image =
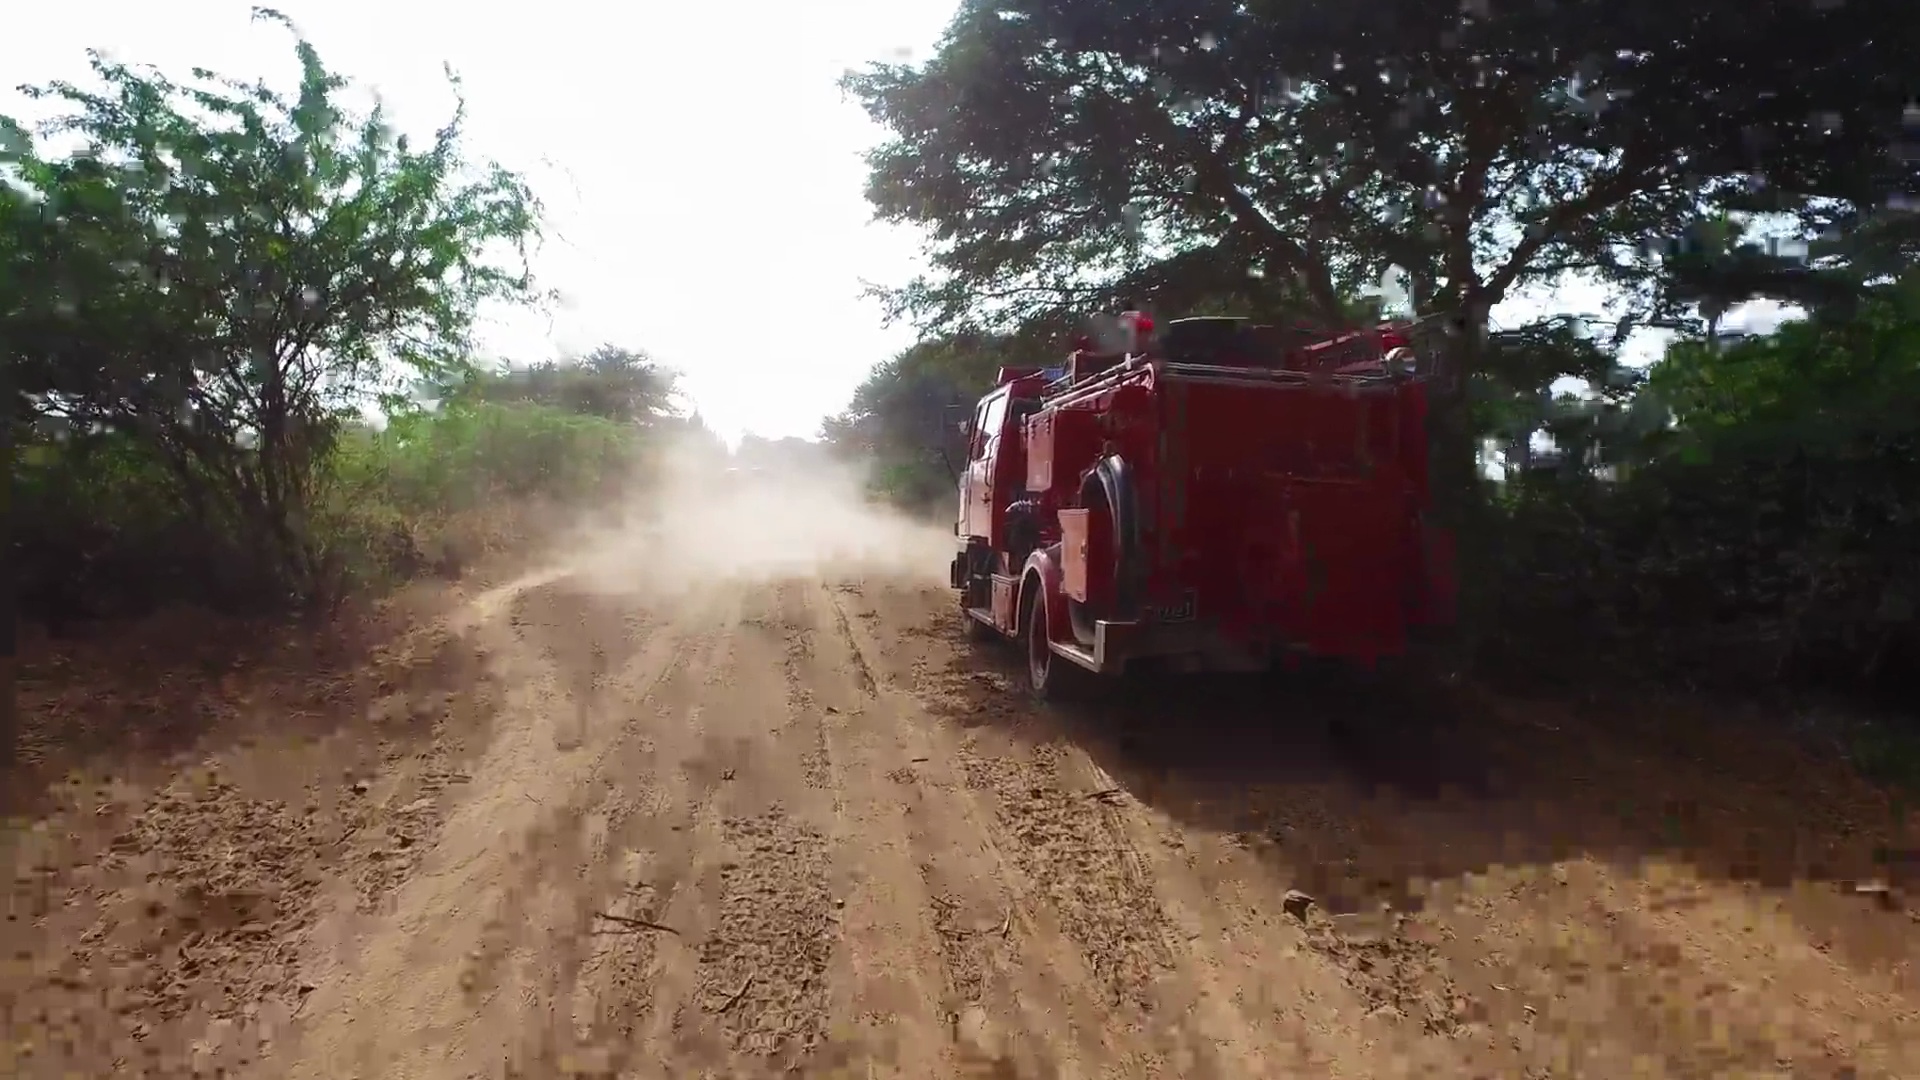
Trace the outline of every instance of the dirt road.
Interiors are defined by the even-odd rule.
[[[1915,842],[1874,798],[1827,768],[1749,748],[1732,768],[1567,711],[1484,700],[1454,712],[1343,687],[1149,686],[1079,710],[1037,710],[1017,694],[1012,656],[964,644],[948,592],[937,583],[873,573],[725,580],[679,600],[614,594],[577,577],[549,573],[463,594],[309,694],[228,687],[260,719],[177,776],[77,778],[46,819],[11,840],[1,1073],[459,1080],[471,1077],[895,1076],[900,1077],[1887,1077],[1920,1075],[1919,925],[1900,891],[1877,887]]]

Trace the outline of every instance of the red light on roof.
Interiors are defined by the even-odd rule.
[[[1138,311],[1124,313],[1123,318],[1130,322],[1135,331],[1142,336],[1151,334],[1154,329],[1154,323],[1150,316]]]

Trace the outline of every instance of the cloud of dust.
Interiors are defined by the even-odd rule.
[[[581,578],[606,591],[671,596],[730,582],[759,582],[796,578],[846,582],[877,577],[944,586],[954,547],[950,531],[867,500],[864,470],[833,460],[823,448],[766,462],[730,457],[703,443],[691,442],[650,451],[646,482],[619,506],[611,507],[569,533],[557,553],[560,572]]]

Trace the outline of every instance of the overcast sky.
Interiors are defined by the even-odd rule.
[[[952,0],[752,0],[744,4],[591,3],[574,0],[494,5],[425,0],[288,0],[280,6],[312,40],[329,66],[379,94],[399,127],[428,136],[453,108],[441,65],[450,62],[464,79],[472,151],[528,173],[548,206],[551,233],[534,269],[565,297],[550,318],[518,319],[488,328],[487,350],[517,359],[538,359],[607,342],[645,349],[685,373],[685,389],[721,434],[812,435],[824,415],[839,409],[867,370],[912,340],[906,328],[882,329],[878,306],[859,297],[862,278],[897,284],[914,272],[917,237],[871,224],[860,154],[883,134],[835,85],[843,70],[873,60],[927,55],[953,10]],[[0,112],[34,116],[14,85],[84,77],[88,47],[184,76],[195,65],[290,86],[297,75],[286,31],[251,19],[244,0],[93,1],[14,5],[0,40]]]
[[[548,205],[551,232],[534,270],[564,297],[550,316],[489,325],[482,346],[490,354],[525,361],[584,351],[604,342],[644,349],[685,374],[684,387],[708,423],[731,441],[747,430],[771,437],[816,434],[822,417],[841,408],[866,371],[912,340],[906,327],[883,328],[877,305],[860,297],[862,279],[898,285],[916,270],[917,236],[871,224],[861,154],[883,135],[835,85],[849,66],[928,55],[955,7],[954,0],[758,0],[728,5],[622,4],[565,0],[513,5],[457,4],[441,0],[289,0],[281,5],[335,70],[380,95],[400,129],[430,135],[454,107],[441,67],[449,62],[465,80],[471,151],[527,173]],[[285,30],[251,20],[245,0],[94,1],[14,5],[0,41],[0,111],[31,119],[36,109],[13,91],[14,84],[85,78],[87,47],[184,75],[192,65],[291,87],[297,75]],[[1597,290],[1559,290],[1551,306],[1597,308]],[[1495,312],[1497,322],[1522,317],[1539,303],[1523,301]]]

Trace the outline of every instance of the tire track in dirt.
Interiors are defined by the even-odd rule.
[[[689,736],[701,730],[701,696],[732,653],[727,627],[734,613],[724,605],[705,622],[687,626],[687,662],[662,683],[658,693],[634,704],[636,737],[623,744],[608,770],[609,784],[621,792],[620,815],[611,818],[598,872],[577,909],[580,959],[569,992],[571,1034],[552,1037],[521,1056],[525,1075],[617,1076],[631,1059],[631,1048],[656,998],[654,983],[661,947],[676,948],[679,929],[667,923],[665,913],[688,885],[694,853],[688,839],[685,772],[696,751]]]
[[[877,1005],[885,992],[914,995],[917,1006],[894,1024],[903,1050],[897,1061],[903,1076],[931,1068],[936,1075],[1050,1076],[1059,1060],[1077,1060],[1070,1030],[1051,1016],[1049,992],[1029,977],[1022,999],[1010,974],[1018,970],[1021,949],[1012,917],[1016,884],[1004,878],[1005,862],[983,829],[984,818],[954,774],[955,749],[912,692],[913,661],[928,645],[913,621],[893,624],[886,617],[897,598],[887,585],[842,584],[829,587],[825,594],[842,647],[854,660],[862,690],[873,698],[857,725],[849,725],[847,758],[859,761],[869,785],[871,806],[859,823],[866,849],[886,852],[886,865],[872,868],[875,907],[885,904],[889,950],[866,963],[890,968],[891,986],[873,988]],[[882,622],[902,635],[882,642],[870,630]],[[916,1030],[928,1026],[937,1034],[922,1041]]]
[[[828,1036],[828,994],[826,975],[837,929],[827,877],[829,844],[825,834],[778,809],[753,816],[722,819],[719,840],[728,856],[720,865],[718,909],[713,932],[701,946],[695,991],[696,1007],[713,1018],[731,1059],[765,1062],[769,1073],[788,1073],[807,1062]]]
[[[828,737],[829,717],[854,707],[841,691],[847,673],[819,660],[820,630],[812,601],[816,586],[810,582],[789,582],[777,591],[779,616],[776,628],[783,638],[780,670],[785,690],[787,714],[792,727],[780,735],[797,750],[806,786],[828,794],[837,814],[840,795],[836,765]],[[818,699],[823,695],[832,700],[824,703]]]
[[[1314,992],[1299,979],[1298,964],[1273,964],[1270,949],[1278,928],[1274,921],[1231,917],[1223,907],[1218,890],[1225,882],[1202,882],[1189,848],[1192,841],[1153,822],[1111,776],[1080,754],[1061,753],[1057,761],[1075,789],[1093,791],[1102,835],[1110,839],[1110,848],[1133,867],[1129,877],[1135,890],[1149,893],[1163,920],[1151,942],[1164,973],[1142,992],[1137,1008],[1149,1018],[1148,1031],[1177,1076],[1224,1077],[1322,1074],[1311,1059],[1312,1031],[1294,1012]]]
[[[828,1036],[827,968],[839,927],[828,876],[834,802],[833,767],[822,727],[822,711],[810,688],[789,677],[793,665],[811,654],[814,640],[804,620],[803,583],[787,580],[754,593],[760,607],[742,634],[739,666],[714,714],[725,717],[727,734],[755,767],[715,795],[717,871],[712,930],[701,944],[691,1003],[706,1019],[724,1050],[724,1060],[737,1073],[785,1073],[808,1062]]]
[[[553,1023],[520,1048],[509,1077],[613,1077],[631,1074],[636,1065],[634,1049],[662,1000],[672,993],[672,973],[682,969],[694,929],[683,916],[691,894],[702,887],[701,843],[695,793],[713,768],[705,759],[706,699],[735,663],[742,600],[736,590],[714,590],[697,601],[671,606],[669,621],[687,640],[685,662],[647,694],[623,696],[630,736],[612,748],[603,779],[616,812],[606,816],[606,838],[573,901],[574,962],[553,989]]]
[[[621,699],[630,718],[628,736],[613,747],[598,779],[606,793],[591,830],[600,840],[586,854],[571,904],[570,952],[552,984],[549,1022],[520,1048],[508,1076],[610,1077],[619,1075],[638,1025],[655,998],[651,973],[664,949],[680,947],[679,931],[662,914],[690,883],[692,851],[687,845],[682,773],[697,754],[697,744],[684,737],[702,730],[701,697],[733,649],[726,629],[737,615],[724,597],[702,610],[681,615],[685,661],[647,695]]]
[[[1096,999],[1084,992],[1084,971],[1050,915],[1025,903],[1032,890],[994,836],[992,811],[965,783],[962,766],[971,751],[926,710],[917,688],[929,653],[946,647],[923,633],[920,593],[884,583],[835,585],[836,624],[846,630],[849,649],[866,658],[890,729],[885,736],[895,747],[887,778],[904,790],[907,839],[920,884],[919,924],[932,929],[939,955],[941,1021],[945,1023],[947,1075],[1034,1078],[1080,1075],[1110,1057],[1098,1031]],[[882,629],[899,635],[883,640]]]
[[[1188,1036],[1183,993],[1167,989],[1181,979],[1171,926],[1151,869],[1126,833],[1113,827],[1111,799],[1118,792],[1080,770],[1074,749],[1047,737],[1019,743],[988,742],[978,728],[955,747],[961,787],[986,815],[1012,877],[1025,886],[1014,902],[1026,920],[1055,941],[1044,957],[1021,957],[1020,963],[1058,962],[1065,952],[1080,1001],[1072,1020],[1088,1060],[1133,1076],[1226,1076],[1212,1046]],[[946,679],[923,667],[922,676],[938,694],[968,693],[972,682],[985,681],[1010,697],[1005,707],[1016,711],[1019,691],[999,678],[951,680],[950,660],[938,663]]]
[[[815,581],[802,590],[794,628],[809,647],[789,652],[786,677],[795,697],[815,705],[834,790],[833,886],[840,909],[841,938],[831,966],[831,1015],[836,1019],[829,1043],[814,1068],[853,1067],[888,1075],[925,1076],[952,1068],[939,1006],[944,982],[940,950],[923,914],[927,904],[915,862],[912,836],[926,818],[906,796],[907,757],[891,724],[891,703],[883,699],[872,669],[854,637],[835,588]]]
[[[608,762],[634,735],[613,690],[617,685],[636,701],[671,687],[697,652],[698,638],[684,633],[654,636],[659,629],[614,601],[564,579],[553,587],[516,595],[507,614],[522,662],[537,663],[545,678],[531,678],[557,764],[576,759],[575,783],[521,792],[538,810],[530,829],[516,838],[517,864],[502,876],[502,899],[483,923],[481,943],[468,954],[458,980],[467,1000],[484,1005],[500,1000],[498,1016],[512,1016],[518,1033],[500,1054],[511,1065],[564,1039],[556,1002],[584,962],[578,943],[589,938],[590,896],[608,861],[605,848],[611,824],[624,813],[632,789],[610,781]],[[641,641],[660,651],[641,658],[633,646]]]
[[[596,696],[596,678],[611,675],[612,659],[556,653],[554,645],[568,639],[624,651],[619,678],[637,695],[648,693],[685,663],[682,635],[670,628],[630,635],[619,610],[558,579],[498,591],[469,610],[470,628],[487,646],[506,697],[489,746],[473,771],[472,795],[444,823],[439,841],[380,916],[339,932],[349,945],[312,977],[314,1014],[287,1075],[429,1077],[491,1070],[514,1055],[522,1031],[545,1032],[552,1026],[548,1008],[570,948],[564,947],[580,865],[593,862],[585,826],[606,791],[599,773],[628,729],[618,710],[550,707],[552,702]]]
[[[916,619],[919,635],[935,643],[913,662],[935,711],[968,729],[960,759],[967,783],[993,812],[1020,871],[1048,901],[1105,1000],[1098,1002],[1119,1052],[1114,1065],[1129,1074],[1228,1077],[1255,1075],[1450,1075],[1459,1061],[1394,1028],[1391,1009],[1366,1016],[1400,982],[1417,981],[1405,967],[1426,953],[1398,927],[1381,934],[1314,911],[1311,930],[1280,910],[1288,885],[1228,842],[1198,835],[1149,811],[1071,741],[1112,737],[1100,706],[1068,712],[1033,708],[1023,700],[1012,653],[992,646],[956,653],[961,631],[947,597],[930,592],[896,599],[890,621]],[[1016,748],[983,738],[986,732],[1009,733]],[[1372,1027],[1355,1032],[1355,1018],[1364,1016]]]
[[[1150,1076],[1165,1066],[1164,1056],[1128,1033],[1148,1025],[1144,1011],[1113,1013],[1115,998],[1137,1006],[1160,958],[1150,943],[1136,952],[1130,943],[1151,940],[1159,919],[1156,904],[1122,912],[1103,906],[1121,896],[1136,902],[1138,879],[1125,879],[1110,893],[1076,891],[1049,860],[1119,858],[1071,832],[1087,825],[1085,793],[1061,790],[1054,761],[1009,742],[983,746],[978,729],[957,731],[926,710],[926,690],[943,690],[933,670],[945,670],[953,647],[926,628],[930,604],[938,592],[881,582],[835,592],[843,611],[856,596],[864,606],[859,619],[902,636],[885,642],[850,618],[843,620],[857,649],[885,669],[879,682],[896,718],[899,744],[916,748],[909,770],[933,796],[914,805],[921,828],[915,834],[928,901],[922,918],[937,930],[953,1011],[949,1017],[962,1066],[984,1075],[1051,1077],[1114,1069]]]
[[[831,905],[824,872],[825,834],[792,746],[818,743],[795,717],[779,672],[789,638],[782,632],[784,592],[734,584],[713,591],[727,605],[710,664],[676,696],[680,709],[646,718],[647,752],[629,764],[634,775],[650,776],[653,795],[626,831],[628,874],[646,916],[609,911],[671,929],[653,932],[614,921],[609,932],[639,931],[616,976],[575,987],[575,1015],[593,1015],[587,1045],[562,1062],[584,1076],[680,1077],[744,1061],[765,1069],[769,1060],[801,1060],[824,1031],[824,982],[814,974],[829,949]]]

